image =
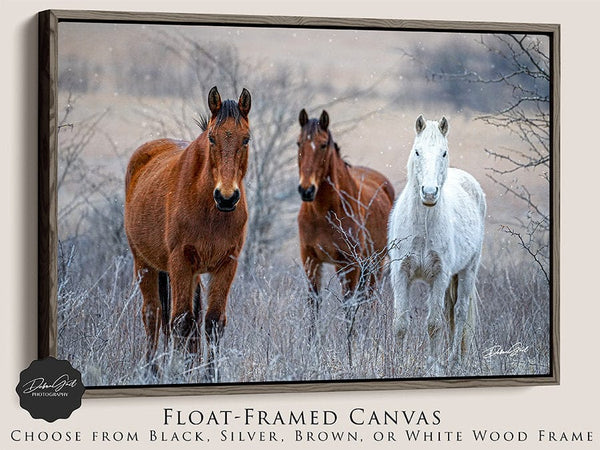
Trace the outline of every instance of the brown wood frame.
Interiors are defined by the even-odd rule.
[[[93,11],[49,10],[39,13],[38,143],[38,358],[57,355],[57,172],[58,22],[65,21],[194,25],[262,26],[410,31],[411,30],[428,31],[542,33],[550,36],[552,64],[551,95],[551,215],[551,237],[550,324],[551,358],[549,375],[359,381],[298,382],[292,383],[245,383],[226,385],[116,387],[88,389],[85,397],[113,397],[290,392],[466,387],[556,385],[559,381],[559,158],[560,25],[545,24],[372,19],[261,16]]]

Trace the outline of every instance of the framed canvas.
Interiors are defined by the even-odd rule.
[[[485,23],[395,20],[66,11],[46,11],[39,14],[39,355],[69,360],[82,374],[87,396],[149,395],[558,384],[559,380],[559,190],[559,25],[545,24]]]

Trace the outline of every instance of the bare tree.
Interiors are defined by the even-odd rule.
[[[363,184],[359,183],[358,192],[355,196],[351,195],[346,191],[338,189],[330,178],[325,181],[331,185],[339,197],[344,217],[340,217],[330,210],[326,218],[331,228],[341,239],[343,243],[342,247],[336,246],[336,255],[327,254],[331,261],[338,268],[335,275],[342,285],[341,295],[338,299],[345,312],[346,330],[346,343],[349,365],[353,367],[353,339],[356,335],[359,309],[363,304],[375,304],[378,293],[378,286],[381,280],[383,265],[387,255],[387,248],[377,249],[367,225],[370,216],[373,212],[372,206],[383,186],[379,186],[370,199],[368,203],[361,201]],[[343,285],[347,282],[346,275],[358,271],[358,280],[354,291],[348,290],[348,286]],[[322,247],[320,251],[327,252]]]
[[[110,137],[102,128],[101,124],[110,111],[106,110],[84,116],[80,113],[76,113],[78,97],[67,90],[58,125],[59,141],[57,185],[58,198],[59,246],[59,270],[75,260],[88,267],[88,273],[93,279],[110,264],[115,256],[123,255],[127,248],[125,240],[122,213],[123,196],[121,190],[122,180],[104,165],[102,157],[97,161],[85,154],[93,144],[112,149],[119,158],[119,151]],[[103,242],[101,248],[92,243]]]
[[[511,94],[505,107],[491,114],[482,115],[477,118],[492,126],[504,128],[517,135],[524,144],[525,150],[507,148],[501,149],[485,149],[488,154],[505,163],[502,168],[494,167],[489,168],[489,177],[527,207],[527,213],[516,226],[503,225],[502,230],[517,238],[524,250],[531,256],[549,282],[549,249],[550,221],[549,204],[531,194],[524,184],[512,185],[507,179],[525,171],[537,174],[550,183],[550,135],[551,131],[550,108],[551,104],[550,91],[550,59],[547,41],[537,36],[507,34],[509,35],[494,35],[494,44],[489,44],[482,38],[481,43],[491,52],[504,60],[510,69],[494,78],[484,79],[478,77],[476,81],[480,83],[495,83],[504,85]]]
[[[516,217],[517,223],[501,225],[502,230],[516,238],[523,249],[538,265],[545,278],[549,280],[549,259],[550,214],[547,200],[538,198],[518,179],[519,175],[530,174],[538,175],[549,183],[550,179],[551,113],[550,85],[551,81],[551,64],[548,39],[540,35],[494,34],[481,36],[477,42],[486,49],[490,57],[484,73],[463,67],[454,67],[454,71],[443,71],[425,65],[421,56],[417,57],[405,52],[403,53],[423,66],[430,80],[475,83],[489,87],[503,104],[491,112],[479,115],[476,119],[492,126],[505,129],[517,136],[523,144],[523,148],[485,148],[486,152],[498,162],[497,166],[488,168],[488,176],[491,180],[524,205],[527,211],[524,217]]]
[[[499,83],[507,86],[512,94],[504,108],[491,114],[481,115],[479,119],[490,125],[505,128],[516,134],[525,145],[525,150],[507,148],[498,150],[486,149],[487,153],[497,159],[506,163],[504,168],[489,168],[488,177],[526,205],[528,212],[525,218],[521,218],[517,226],[503,225],[502,230],[516,237],[523,248],[535,261],[549,282],[549,257],[550,216],[548,204],[535,198],[523,184],[513,186],[505,180],[513,174],[528,171],[539,174],[549,183],[550,171],[550,139],[551,127],[550,108],[551,104],[550,91],[551,74],[548,44],[535,35],[494,35],[496,45],[490,46],[482,39],[482,45],[508,63],[511,70],[492,79],[476,79],[482,83]]]

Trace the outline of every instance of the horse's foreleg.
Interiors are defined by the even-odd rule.
[[[342,286],[343,302],[343,306],[350,329],[352,330],[357,311],[360,305],[360,299],[357,294],[359,293],[358,289],[361,281],[361,272],[359,266],[348,263],[349,264],[335,264],[335,269]]]
[[[475,271],[470,268],[464,270],[458,274],[457,299],[454,309],[454,316],[455,324],[453,336],[453,344],[452,348],[454,357],[459,360],[466,354],[470,341],[469,337],[472,335],[474,326],[473,319],[470,315],[471,303],[477,301],[474,297],[475,287]]]
[[[207,310],[205,318],[205,330],[208,340],[218,340],[222,334],[227,320],[226,313],[226,309],[229,290],[234,278],[237,268],[237,260],[232,258],[220,266],[216,271],[212,272],[208,288],[207,303]]]
[[[308,250],[303,248],[301,254],[304,269],[309,282],[308,303],[311,313],[311,323],[313,327],[318,316],[319,304],[320,302],[319,295],[321,279],[322,263],[315,258]]]
[[[380,285],[383,278],[384,266],[384,258],[379,255],[373,254],[372,253],[371,258],[376,258],[373,262],[369,264],[365,271],[361,274],[361,281],[363,285],[359,285],[359,292],[363,293],[366,301],[368,302],[372,312],[374,313],[376,309],[377,299],[375,296],[377,289]]]
[[[410,326],[409,288],[411,266],[411,261],[405,259],[400,261],[392,260],[390,267],[390,277],[394,298],[394,329],[399,340],[402,341],[406,335]]]
[[[208,368],[207,377],[210,381],[218,381],[218,376],[215,372],[215,357],[219,349],[219,343],[227,322],[226,309],[229,291],[235,275],[238,263],[236,259],[232,258],[220,266],[216,271],[212,272],[208,287],[207,302],[207,309],[205,319],[205,333],[207,337],[208,347],[208,351],[207,364]]]
[[[457,301],[457,297],[458,275],[453,275],[450,279],[448,287],[446,288],[444,302],[444,317],[445,323],[448,329],[449,335],[451,338],[454,334],[455,330],[455,306]]]
[[[446,289],[450,280],[448,275],[441,272],[431,282],[431,289],[429,297],[428,306],[427,324],[430,343],[430,357],[436,358],[436,349],[438,347],[440,332],[444,330],[445,320],[445,305]]]
[[[374,269],[372,273],[370,273],[368,277],[367,295],[370,299],[373,296],[378,285],[381,281],[383,277],[384,265],[384,259],[378,256],[378,260]]]
[[[361,281],[361,273],[358,265],[347,263],[336,263],[335,266],[336,273],[342,285],[343,303],[343,307],[345,314],[347,330],[347,353],[350,366],[353,366],[353,337],[356,333],[355,327],[357,314],[360,304],[360,300],[357,295],[360,281]]]
[[[351,301],[353,296],[358,293],[358,289],[361,284],[361,272],[359,266],[349,263],[336,263],[335,266],[336,273],[342,286],[343,301],[345,306]]]
[[[158,271],[144,264],[137,259],[134,259],[135,276],[139,281],[139,287],[143,297],[142,316],[147,338],[146,360],[151,366],[153,371],[156,372],[157,368],[153,361],[157,347],[160,329],[161,306],[158,289]]]
[[[169,259],[169,275],[171,284],[172,302],[172,306],[170,322],[173,338],[177,340],[179,345],[187,343],[189,351],[193,353],[197,352],[197,345],[198,333],[193,308],[193,292],[196,287],[193,267],[185,256],[177,252],[173,252]]]

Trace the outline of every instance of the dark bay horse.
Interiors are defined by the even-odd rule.
[[[303,201],[299,212],[298,219],[301,257],[305,271],[310,283],[309,301],[315,314],[318,310],[321,272],[323,263],[333,264],[341,283],[345,303],[356,293],[366,289],[367,296],[381,276],[386,248],[388,218],[394,199],[394,191],[392,185],[386,177],[374,170],[365,167],[351,166],[342,159],[338,145],[334,142],[329,127],[329,114],[324,110],[319,119],[310,119],[304,109],[298,115],[301,129],[298,141],[299,184],[298,189]]]
[[[208,104],[211,114],[201,134],[190,143],[166,139],[155,140],[144,144],[135,151],[128,164],[126,176],[125,229],[134,260],[134,268],[143,298],[143,320],[148,340],[147,360],[151,362],[156,350],[161,324],[166,335],[172,332],[173,336],[181,341],[187,340],[191,352],[198,351],[198,332],[202,319],[198,308],[194,309],[194,293],[200,294],[200,273],[210,273],[205,320],[205,332],[209,341],[217,342],[226,323],[226,307],[229,289],[237,269],[237,259],[244,243],[248,211],[242,182],[247,169],[250,133],[248,115],[251,105],[251,94],[244,88],[237,102],[230,100],[222,101],[217,88],[213,86],[208,95]],[[169,280],[172,306],[168,302]]]

